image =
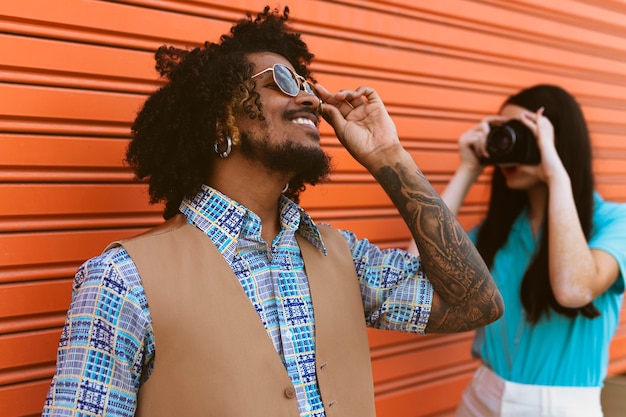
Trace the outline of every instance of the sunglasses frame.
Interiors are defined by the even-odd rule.
[[[280,90],[282,92],[288,96],[292,97],[296,97],[300,92],[300,91],[304,91],[309,94],[316,95],[309,81],[302,76],[296,73],[287,66],[283,64],[277,63],[251,76],[250,78],[253,79],[269,71],[272,71],[273,80]],[[276,67],[285,69],[287,71],[291,74],[291,78],[297,85],[297,92],[294,94],[292,94],[285,90],[285,89],[278,80],[276,76]]]

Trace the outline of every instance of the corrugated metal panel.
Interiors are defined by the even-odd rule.
[[[215,40],[246,10],[261,10],[266,1],[230,0],[226,6],[219,0],[173,1],[20,0],[0,2],[0,244],[0,417],[39,415],[54,364],[56,345],[70,295],[72,275],[82,261],[98,253],[109,241],[136,233],[160,221],[159,208],[148,206],[145,188],[132,183],[132,174],[122,164],[130,123],[146,95],[158,86],[151,54],[162,43],[191,47],[205,39]],[[438,190],[444,188],[458,161],[455,142],[462,131],[484,115],[495,111],[506,95],[536,82],[560,84],[579,97],[591,128],[598,188],[609,199],[626,202],[626,40],[626,2],[615,0],[541,2],[537,0],[446,0],[437,2],[343,0],[290,0],[293,20],[317,56],[313,69],[318,79],[331,90],[365,83],[376,87],[388,105],[403,142]],[[370,336],[379,416],[444,416],[453,409],[475,365],[469,356],[470,334],[420,337],[372,330]],[[410,235],[385,194],[338,143],[326,125],[322,142],[338,164],[332,183],[307,190],[301,202],[317,219],[350,229],[384,246],[404,245]],[[484,213],[488,189],[488,173],[472,189],[459,217],[467,228],[477,222]],[[626,327],[623,323],[611,348],[611,373],[626,371]]]

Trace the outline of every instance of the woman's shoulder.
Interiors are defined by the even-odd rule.
[[[617,221],[618,222],[626,223],[626,203],[622,202],[610,201],[604,199],[599,193],[595,192],[594,195],[594,221],[607,222]]]
[[[626,248],[626,203],[617,202],[604,200],[598,193],[594,193],[594,202],[593,225],[589,241],[590,247],[607,250],[610,253],[620,253],[626,263],[626,251],[623,250]]]

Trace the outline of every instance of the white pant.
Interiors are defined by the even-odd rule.
[[[459,406],[454,417],[603,417],[600,399],[601,393],[601,387],[572,387],[535,385],[521,384],[507,381],[499,377],[485,365],[481,365],[476,371],[470,383],[464,392]]]

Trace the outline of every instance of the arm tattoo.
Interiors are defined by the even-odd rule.
[[[455,332],[471,330],[493,322],[502,314],[503,308],[501,297],[486,266],[478,252],[461,226],[420,170],[416,168],[414,172],[408,172],[406,167],[399,163],[394,166],[384,166],[376,172],[375,177],[387,193],[410,229],[417,244],[423,268],[432,284],[439,302],[434,302],[426,332]]]

